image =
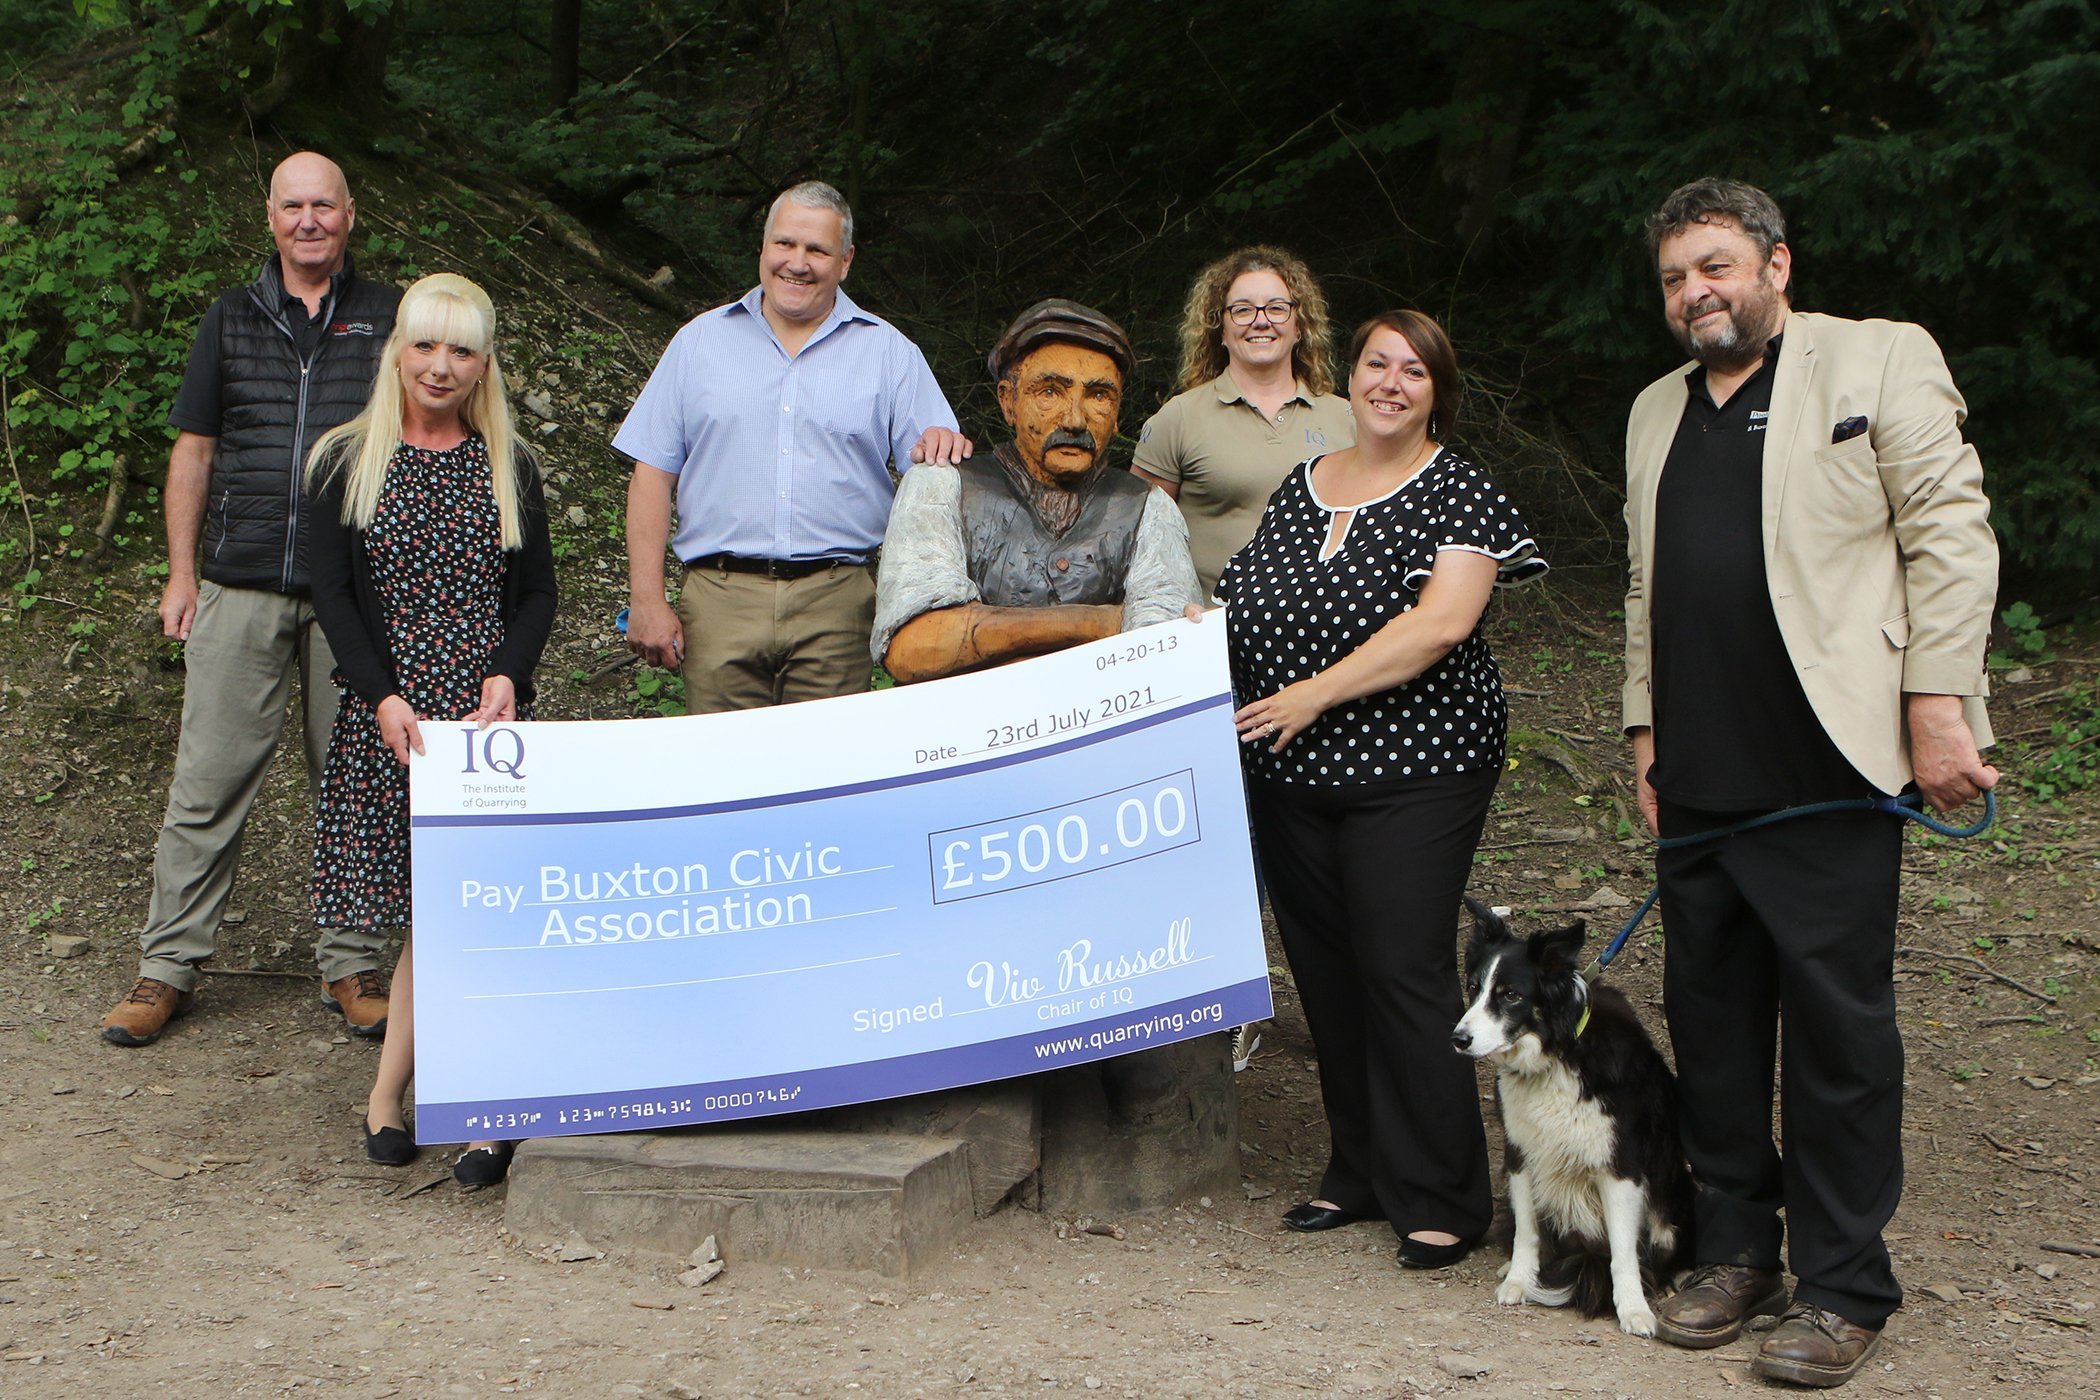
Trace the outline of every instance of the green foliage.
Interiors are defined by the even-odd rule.
[[[386,276],[389,269],[395,279],[402,282],[413,281],[422,275],[423,270],[418,262],[408,253],[406,240],[400,236],[373,231],[367,235],[360,266],[380,270],[379,275]]]
[[[680,161],[704,158],[712,146],[680,130],[684,114],[668,96],[647,91],[616,93],[592,84],[570,108],[526,122],[508,134],[517,155],[516,171],[534,184],[588,206],[604,204],[611,197],[658,182]]]
[[[1554,262],[1536,282],[1531,306],[1555,340],[1586,347],[1623,387],[1660,371],[1657,299],[1638,220],[1679,182],[1703,174],[1730,174],[1765,186],[1787,211],[1799,307],[1920,321],[1938,336],[1972,411],[1968,429],[1986,461],[1996,526],[2016,567],[2092,577],[2100,533],[2100,462],[2090,448],[2100,424],[2100,386],[2090,333],[2100,277],[2091,261],[2065,253],[2100,238],[2100,191],[2087,134],[2100,114],[2100,13],[2083,0],[1953,0],[1931,5],[1854,0],[1776,7],[1735,2],[1680,12],[1640,0],[1617,0],[1549,37],[1571,45],[1545,61],[1564,70],[1525,154],[1528,178],[1515,212]]]
[[[2005,609],[2000,616],[2010,640],[2012,655],[2004,658],[1994,655],[1991,659],[1993,666],[2007,666],[2047,662],[2055,658],[2047,649],[2047,638],[2034,608],[2023,600]]]
[[[211,230],[175,224],[160,211],[122,212],[111,200],[123,165],[147,164],[164,174],[179,160],[172,130],[161,124],[170,106],[169,84],[179,64],[177,27],[165,24],[146,29],[142,46],[106,73],[111,85],[82,102],[50,102],[35,107],[9,129],[13,157],[0,170],[0,317],[0,410],[4,410],[14,476],[6,483],[5,500],[28,524],[27,570],[12,583],[20,606],[32,606],[41,580],[35,529],[49,505],[72,493],[98,492],[126,455],[158,458],[167,439],[160,425],[179,381],[193,326],[193,309],[211,278],[196,262],[212,246]],[[36,452],[44,466],[52,500],[38,500],[22,488],[17,450]],[[40,544],[53,558],[82,556],[72,524],[60,524]]]
[[[323,0],[318,6],[314,0],[178,0],[174,7],[193,27],[216,15],[237,10],[264,22],[263,35],[272,46],[303,24],[311,11],[334,7],[352,16],[367,19],[384,14],[404,4],[406,0]],[[134,11],[145,12],[170,8],[143,0],[71,0],[76,18],[98,28],[122,24],[133,18]]]
[[[2018,770],[2018,781],[2040,800],[2047,801],[2062,792],[2088,786],[2100,761],[2100,709],[2090,688],[2079,687],[2065,696],[2044,738],[2032,741]]]
[[[679,294],[699,306],[743,291],[766,199],[788,181],[817,174],[840,185],[859,207],[862,251],[853,289],[923,345],[969,427],[995,423],[982,349],[1020,305],[1051,292],[1100,304],[1130,325],[1141,356],[1126,428],[1170,389],[1179,301],[1196,266],[1237,244],[1274,239],[1305,255],[1325,278],[1339,329],[1395,303],[1427,307],[1452,326],[1481,405],[1465,435],[1547,521],[1555,561],[1607,562],[1625,404],[1673,360],[1638,234],[1640,217],[1679,181],[1717,170],[1764,182],[1790,212],[1803,306],[1920,320],[1940,338],[1970,406],[2013,568],[2093,576],[2100,553],[2100,380],[2084,332],[2100,281],[2088,260],[2060,254],[2100,233],[2100,198],[2081,134],[2100,118],[2100,24],[2087,0],[1828,1],[1780,8],[1734,0],[1696,9],[1620,0],[1585,7],[1534,0],[1430,0],[1405,8],[1406,81],[1396,87],[1380,17],[1344,0],[1301,0],[1281,25],[1271,4],[1222,0],[1193,12],[1168,0],[1076,0],[1060,6],[985,6],[966,0],[801,0],[793,8],[687,0],[585,10],[581,89],[560,107],[546,95],[544,14],[493,0],[403,9],[388,76],[403,101],[492,146],[504,168],[635,240],[634,261],[674,263]],[[925,81],[927,54],[949,80]]]
[[[64,52],[106,27],[110,20],[90,11],[104,7],[85,5],[78,0],[71,11],[50,4],[48,0],[0,0],[0,33],[6,36],[7,53],[12,63],[21,64],[51,54]]]
[[[686,714],[682,677],[675,671],[661,670],[640,662],[635,666],[632,681],[626,697],[633,713],[638,715],[677,716]]]
[[[89,490],[175,368],[162,343],[188,331],[195,290],[149,291],[195,261],[187,227],[125,226],[114,244],[153,314],[144,328],[89,296],[99,176],[62,167],[108,161],[165,111],[116,112],[129,91],[183,90],[194,111],[285,90],[309,103],[284,136],[328,144],[334,110],[353,97],[396,102],[369,134],[381,156],[559,201],[627,264],[675,268],[674,295],[696,309],[745,290],[767,200],[789,181],[819,175],[843,188],[861,215],[852,291],[922,345],[969,429],[997,424],[982,353],[1017,308],[1045,294],[1073,295],[1118,315],[1138,343],[1140,374],[1126,394],[1126,433],[1172,388],[1179,304],[1195,268],[1235,245],[1278,240],[1307,258],[1324,279],[1339,330],[1396,303],[1431,309],[1453,330],[1473,389],[1464,436],[1544,528],[1556,564],[1611,562],[1623,416],[1633,391],[1673,365],[1638,224],[1668,189],[1700,173],[1733,173],[1771,188],[1790,217],[1800,306],[1920,321],[1940,339],[1967,399],[2009,565],[2029,594],[2100,575],[2100,376],[2090,339],[2100,268],[2075,252],[2100,234],[2100,191],[2086,136],[2100,120],[2100,18],[2089,0],[1819,0],[1803,5],[1434,0],[1399,8],[1300,0],[1287,16],[1259,0],[1072,0],[1060,5],[984,5],[978,0],[660,0],[584,7],[579,88],[567,102],[550,95],[548,8],[497,0],[77,0],[0,0],[0,32],[33,34],[31,56],[92,36],[147,35],[148,57],[114,48],[102,121],[35,105],[12,120],[0,203],[52,200],[0,238],[0,355],[46,395],[24,412],[76,407],[91,423],[22,422],[62,441],[60,490]],[[529,258],[541,236],[459,190],[450,234]],[[370,219],[381,275],[404,275],[433,254]],[[336,61],[380,32],[385,84]],[[77,287],[26,293],[18,278],[32,264]],[[435,227],[436,208],[388,217]],[[1394,81],[1396,23],[1406,72]]]

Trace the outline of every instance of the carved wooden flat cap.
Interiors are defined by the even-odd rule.
[[[1063,298],[1051,298],[1038,302],[1020,314],[1001,337],[987,358],[993,379],[1000,379],[1008,367],[1038,345],[1053,341],[1071,342],[1108,354],[1127,381],[1133,373],[1135,358],[1131,342],[1121,326],[1097,310]]]

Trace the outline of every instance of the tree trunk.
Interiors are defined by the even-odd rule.
[[[333,13],[340,42],[333,85],[337,95],[355,106],[372,111],[383,105],[386,64],[397,22],[396,7],[391,6],[368,20],[348,15],[337,0],[333,0],[324,7]]]
[[[284,30],[275,43],[273,69],[267,82],[243,97],[243,105],[251,117],[266,117],[290,102],[326,101],[359,117],[370,115],[383,106],[386,59],[397,22],[393,6],[375,14],[352,16],[342,0],[299,0],[299,24]]]
[[[580,32],[582,0],[552,0],[550,21],[550,109],[559,110],[574,100],[578,89],[580,60]]]
[[[1538,68],[1538,50],[1525,40],[1504,36],[1481,37],[1465,49],[1454,80],[1454,102],[1479,102],[1480,115],[1465,134],[1444,139],[1437,154],[1438,169],[1445,183],[1458,194],[1453,233],[1461,245],[1470,244],[1487,233],[1511,181],[1520,147],[1521,125],[1529,104]]]

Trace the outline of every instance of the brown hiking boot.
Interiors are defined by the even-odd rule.
[[[1845,1384],[1877,1350],[1882,1330],[1857,1325],[1830,1311],[1799,1301],[1786,1310],[1779,1324],[1763,1342],[1748,1369],[1760,1378],[1825,1389]]]
[[[106,1042],[123,1047],[137,1047],[150,1044],[160,1036],[168,1022],[185,1013],[194,995],[152,978],[141,977],[105,1019],[100,1034]]]
[[[341,1012],[351,1033],[368,1037],[383,1037],[386,1032],[389,1009],[389,986],[387,976],[376,970],[366,969],[325,984],[323,1003]]]
[[[1728,1264],[1707,1264],[1696,1269],[1677,1292],[1657,1306],[1655,1338],[1690,1350],[1720,1347],[1736,1339],[1749,1319],[1776,1314],[1786,1307],[1789,1295],[1779,1271]]]

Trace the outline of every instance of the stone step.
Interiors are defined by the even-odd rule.
[[[558,1244],[577,1232],[596,1249],[683,1259],[713,1234],[725,1261],[867,1271],[903,1278],[940,1256],[975,1218],[968,1146],[961,1139],[887,1133],[737,1127],[539,1139],[521,1144],[511,1171],[504,1219],[512,1234],[530,1246]]]
[[[1040,1164],[1041,1114],[1038,1081],[1027,1077],[797,1115],[781,1125],[853,1133],[884,1133],[937,1138],[957,1138],[967,1143],[974,1214],[980,1218],[990,1215],[1017,1186],[1032,1179]]]

